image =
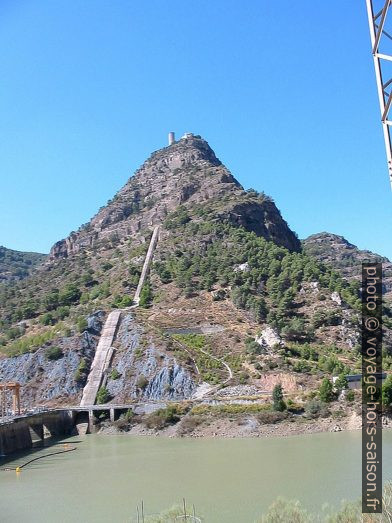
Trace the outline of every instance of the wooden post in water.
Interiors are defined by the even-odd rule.
[[[184,516],[185,519],[183,520],[187,521],[186,505],[185,497],[184,499],[183,497],[183,501],[184,515]]]

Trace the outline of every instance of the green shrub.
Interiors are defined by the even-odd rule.
[[[46,350],[46,356],[48,360],[50,360],[54,361],[59,359],[63,357],[63,352],[61,348],[57,346],[53,346]]]
[[[113,267],[112,263],[111,263],[107,261],[103,263],[101,267],[104,272],[108,271],[109,270]]]
[[[320,358],[320,365],[321,369],[333,374],[349,374],[349,368],[338,359],[336,355],[332,354],[327,358]],[[331,349],[337,352],[337,348],[331,345]]]
[[[90,301],[90,297],[89,293],[83,293],[80,298],[80,302],[81,304],[85,304],[89,302]]]
[[[115,380],[119,379],[121,377],[121,373],[119,373],[119,371],[115,368],[114,368],[111,373],[110,375],[110,379]]]
[[[175,404],[166,407],[167,408],[160,409],[152,413],[146,418],[145,423],[147,427],[159,430],[176,423],[181,420],[181,416],[186,412],[182,406]]]
[[[338,377],[334,384],[335,387],[338,392],[348,388],[348,384],[347,380],[346,375],[345,373],[341,373]]]
[[[77,328],[80,333],[81,333],[87,329],[88,325],[86,318],[82,317],[77,320]]]
[[[174,333],[173,338],[182,343],[188,347],[192,349],[196,349],[205,348],[206,343],[206,339],[205,335],[201,334],[175,334]]]
[[[299,340],[309,335],[306,329],[304,320],[301,318],[294,318],[289,320],[287,324],[282,328],[281,333],[286,339],[291,340]]]
[[[392,486],[391,482],[387,482],[384,486],[382,500],[382,513],[373,515],[371,514],[363,514],[361,508],[361,500],[350,502],[343,502],[341,509],[337,512],[331,512],[331,509],[326,506],[319,510],[318,514],[309,514],[301,505],[299,501],[289,500],[278,498],[269,508],[267,514],[263,515],[259,523],[311,523],[315,522],[324,523],[355,523],[359,522],[374,523],[386,523],[391,521],[390,515],[392,514]]]
[[[312,320],[313,327],[317,329],[322,326],[335,326],[340,324],[342,319],[340,314],[336,311],[332,310],[319,310],[314,313]]]
[[[329,412],[327,407],[325,403],[315,398],[313,398],[307,402],[305,406],[305,414],[309,417],[315,418],[318,417],[325,417],[327,416]]]
[[[181,436],[192,433],[197,427],[203,423],[203,417],[194,415],[190,416],[188,415],[182,420],[181,425],[179,428],[178,433]]]
[[[389,375],[384,382],[382,388],[382,402],[384,406],[388,408],[392,406],[392,375]]]
[[[241,371],[239,375],[239,380],[240,384],[246,384],[248,381],[250,377],[248,373],[245,371]]]
[[[1,350],[5,354],[10,357],[11,357],[29,352],[35,352],[38,348],[42,347],[46,343],[56,337],[56,330],[50,329],[42,333],[30,336],[25,336],[15,341],[4,346]]]
[[[128,432],[130,429],[130,422],[125,419],[121,418],[113,422],[113,424],[119,431],[124,432]]]
[[[57,308],[54,313],[56,318],[59,320],[62,320],[69,316],[70,311],[69,306],[61,306]]]
[[[109,393],[106,387],[103,386],[102,385],[98,391],[96,398],[96,403],[99,404],[104,404],[108,402],[110,398],[110,397]]]
[[[128,409],[126,413],[121,416],[121,417],[129,423],[130,422],[134,419],[135,415],[134,411],[132,409]]]
[[[59,295],[58,301],[60,305],[70,305],[74,304],[78,302],[82,294],[80,290],[77,286],[76,284],[68,284]]]
[[[214,415],[219,414],[227,415],[248,414],[255,414],[266,411],[271,411],[271,407],[269,404],[253,403],[249,403],[247,404],[234,404],[212,405],[198,405],[193,407],[190,412],[191,415],[205,415],[210,414]]]
[[[278,498],[269,508],[267,514],[261,518],[260,523],[312,523],[313,520],[306,510],[302,508],[299,501],[290,500],[286,500],[282,498]]]
[[[76,382],[78,383],[82,383],[86,380],[87,376],[87,363],[85,359],[86,358],[81,358],[77,369],[74,377]]]
[[[248,354],[253,354],[260,355],[266,353],[266,352],[265,348],[264,348],[252,338],[248,337],[245,341],[246,351]]]
[[[142,390],[144,390],[147,386],[149,382],[149,380],[143,375],[139,375],[136,382],[136,387]]]
[[[348,390],[346,394],[346,400],[349,402],[353,402],[355,398],[355,394],[353,390]]]
[[[257,416],[259,423],[264,424],[274,424],[279,422],[282,421],[288,417],[288,413],[283,411],[272,411],[264,410],[266,411],[261,411]]]
[[[49,325],[53,325],[56,323],[56,319],[54,317],[52,313],[48,312],[44,314],[39,318],[40,323],[47,326]]]
[[[130,306],[133,302],[132,298],[128,295],[122,295],[124,296],[117,295],[114,300],[113,302],[113,306],[119,308],[125,308]]]
[[[151,303],[153,296],[152,290],[149,282],[146,282],[143,286],[142,291],[141,289],[139,304],[142,307],[148,307]]]
[[[293,370],[296,372],[303,373],[308,372],[311,370],[311,366],[305,361],[303,360],[299,360],[298,362],[297,360],[293,366]]]
[[[180,206],[174,211],[169,214],[166,219],[164,223],[165,227],[168,229],[173,229],[185,224],[190,221],[190,218],[188,212],[184,207]]]
[[[131,306],[133,302],[132,298],[128,295],[124,295],[121,301],[121,305],[120,306],[125,308]]]

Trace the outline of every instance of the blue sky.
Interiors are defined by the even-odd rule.
[[[392,258],[392,196],[388,179],[364,0],[295,1],[246,0],[150,1],[100,0],[88,1],[44,0],[2,0],[0,7],[0,178],[0,243],[13,249],[47,252],[52,244],[86,221],[109,200],[152,151],[166,145],[167,131],[201,133],[243,186],[263,190],[274,198],[284,217],[301,238],[323,230],[343,235],[351,242]]]

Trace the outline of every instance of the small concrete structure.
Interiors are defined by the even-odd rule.
[[[194,134],[192,133],[187,132],[186,134],[185,132],[181,139],[185,139],[194,137]]]
[[[361,389],[362,385],[362,374],[356,374],[354,375],[347,375],[345,376],[348,384],[348,388],[351,389]],[[387,373],[383,372],[384,373],[377,373],[375,374],[376,378],[380,378],[383,383],[387,377]],[[332,379],[334,385],[338,378],[338,376],[334,376]]]

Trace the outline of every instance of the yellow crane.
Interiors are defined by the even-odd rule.
[[[0,417],[4,418],[10,415],[20,415],[20,384],[16,382],[10,382],[6,383],[0,383]]]

